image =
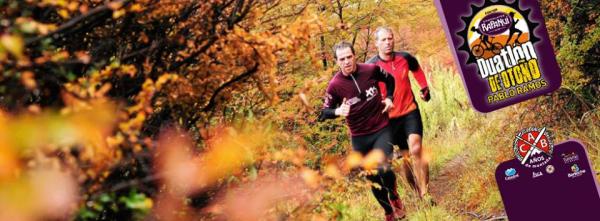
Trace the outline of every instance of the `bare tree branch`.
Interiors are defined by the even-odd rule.
[[[216,104],[216,99],[220,92],[235,83],[245,79],[249,77],[258,71],[259,64],[257,61],[253,66],[253,67],[247,70],[243,73],[235,77],[218,87],[212,95],[207,105],[203,108],[202,107],[202,111],[207,111],[213,108]]]
[[[108,3],[97,7],[90,10],[86,13],[78,16],[68,21],[59,27],[55,30],[45,35],[35,37],[31,38],[25,39],[25,44],[28,45],[32,44],[48,37],[54,37],[59,34],[75,26],[86,19],[104,12],[111,11],[109,4],[116,3],[127,3],[129,0],[118,0],[111,3]]]

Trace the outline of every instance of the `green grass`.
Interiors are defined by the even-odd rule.
[[[424,125],[424,135],[423,146],[431,150],[432,161],[431,164],[431,175],[435,176],[444,165],[449,161],[453,159],[459,154],[463,152],[466,145],[461,141],[469,138],[470,134],[465,129],[478,124],[477,116],[480,115],[472,109],[469,105],[467,96],[460,77],[452,70],[437,64],[436,62],[430,61],[431,66],[427,72],[432,98],[429,102],[425,102],[418,98],[417,99],[422,116]],[[417,86],[413,84],[413,91],[418,92]]]
[[[426,220],[430,221],[437,220],[457,220],[464,219],[463,217],[459,217],[452,213],[441,207],[429,207],[431,208],[426,208],[415,212],[409,216],[408,215],[408,220],[411,221],[417,221]]]

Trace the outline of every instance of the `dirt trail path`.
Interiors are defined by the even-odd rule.
[[[467,169],[466,160],[470,157],[468,152],[463,152],[458,155],[447,163],[443,169],[430,181],[430,193],[437,206],[445,208],[449,211],[452,211],[460,215],[469,220],[483,220],[487,221],[506,220],[506,216],[503,214],[493,214],[483,215],[461,209],[463,205],[460,200],[455,198],[456,194],[455,193],[459,188],[456,181],[460,178],[459,176]]]
[[[456,184],[455,180],[457,179],[459,174],[463,174],[460,172],[466,169],[466,165],[465,163],[469,156],[467,152],[464,152],[459,154],[453,159],[446,163],[445,167],[441,170],[437,176],[433,177],[429,185],[429,191],[432,197],[439,207],[440,206],[447,208],[452,208],[457,205],[447,205],[450,201],[445,199],[448,194],[456,190]]]

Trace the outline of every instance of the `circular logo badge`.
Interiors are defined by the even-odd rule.
[[[521,131],[517,134],[513,144],[513,150],[517,159],[521,162],[521,164],[529,168],[537,168],[543,166],[548,163],[551,159],[554,148],[552,140],[550,134],[545,127],[540,129],[540,128],[531,127]]]
[[[549,165],[546,167],[546,171],[548,174],[552,174],[555,170],[554,166],[553,165]]]
[[[499,5],[491,5],[483,8],[473,15],[467,26],[466,37],[467,44],[472,56],[478,58],[489,59],[500,54],[505,47],[519,45],[531,40],[530,33],[530,25],[526,20],[526,16],[511,6],[498,4]]]

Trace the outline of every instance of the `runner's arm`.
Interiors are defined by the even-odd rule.
[[[422,100],[429,101],[431,97],[430,94],[427,81],[425,75],[418,62],[416,58],[409,54],[410,53],[403,52],[402,56],[406,59],[409,67],[409,69],[413,74],[420,88],[421,96]]]
[[[336,94],[330,84],[327,89],[322,110],[319,117],[319,121],[323,121],[327,119],[333,119],[338,117],[335,113],[335,111],[336,107],[341,103],[340,99]]]
[[[395,81],[393,76],[382,68],[378,66],[377,65],[375,76],[376,79],[385,83],[386,94],[385,98],[388,98],[393,101],[393,96],[395,88]]]
[[[413,74],[421,90],[429,86],[428,85],[428,84],[424,73],[415,57],[408,53],[404,53],[403,56],[407,61],[408,63],[409,69]]]

